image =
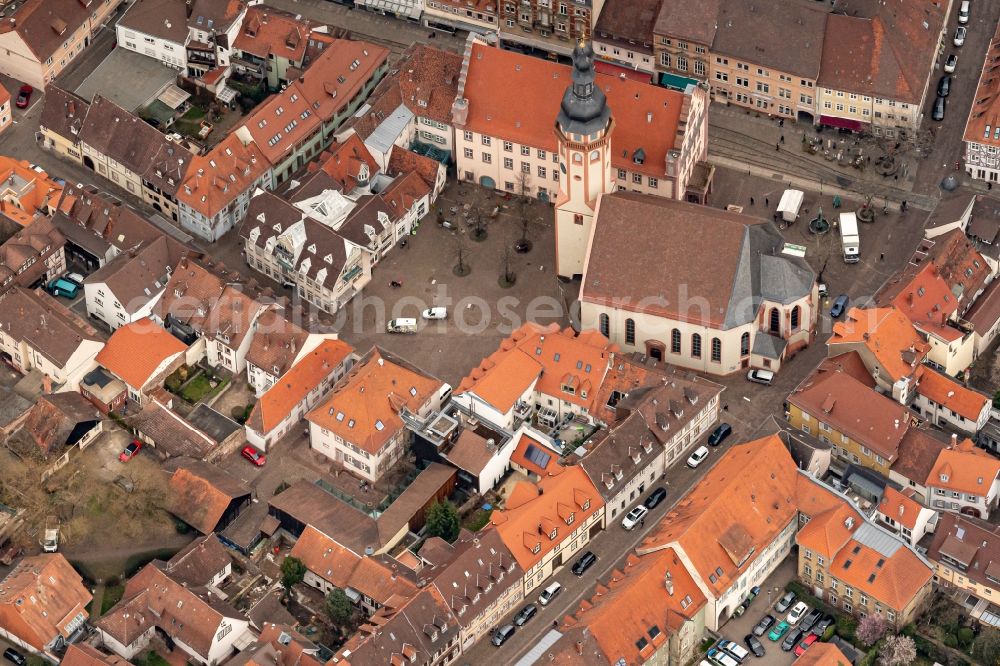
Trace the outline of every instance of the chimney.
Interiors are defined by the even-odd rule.
[[[581,641],[577,641],[575,645],[575,648],[578,655],[582,655],[583,653],[583,642]]]
[[[666,571],[664,581],[666,590],[669,596],[673,596],[674,588],[672,580],[672,575],[669,570]]]
[[[895,419],[894,421],[894,425],[895,429],[899,429],[900,422],[899,419]]]
[[[951,446],[953,447],[957,447],[958,442],[958,438],[957,434],[953,433],[951,436]]]
[[[46,373],[43,378],[43,394],[52,394],[52,378]]]

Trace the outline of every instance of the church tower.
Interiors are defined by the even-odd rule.
[[[557,275],[569,278],[582,273],[598,199],[601,194],[613,192],[615,188],[611,165],[611,136],[614,126],[604,93],[595,84],[594,53],[591,45],[582,41],[574,48],[571,85],[565,91],[555,126],[559,155],[559,190],[555,205]]]

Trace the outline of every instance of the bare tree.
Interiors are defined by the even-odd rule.
[[[473,227],[471,236],[474,241],[480,242],[486,239],[488,235],[485,224],[485,219],[481,211],[477,208],[471,213],[473,217]]]
[[[522,170],[517,173],[515,182],[516,190],[519,198],[517,203],[518,211],[518,218],[521,229],[520,237],[515,246],[516,251],[520,253],[525,253],[531,250],[533,246],[532,242],[528,238],[528,233],[530,222],[531,194],[531,173]]]
[[[464,241],[461,236],[456,236],[454,251],[457,264],[453,269],[453,273],[457,276],[462,277],[467,275],[471,272],[471,268],[468,263],[467,257],[468,251]]]
[[[501,270],[500,282],[501,286],[508,287],[513,285],[516,281],[516,273],[513,271],[511,262],[512,256],[511,243],[504,243],[501,252]]]

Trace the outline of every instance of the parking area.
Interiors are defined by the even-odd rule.
[[[779,614],[774,607],[786,591],[785,586],[795,578],[796,561],[793,555],[783,561],[761,587],[761,591],[742,616],[729,620],[718,632],[723,639],[731,640],[747,649],[745,638],[765,615],[770,614],[775,618],[776,624],[786,618],[788,611]],[[777,641],[770,640],[765,632],[759,639],[765,651],[763,658],[749,657],[744,663],[765,666],[787,666],[796,660],[793,651],[786,652],[781,649],[782,638]]]
[[[168,84],[173,83],[177,75],[177,71],[165,66],[155,59],[121,48],[115,48],[94,71],[90,73],[75,91],[82,99],[91,100],[96,93],[113,101],[126,110],[131,112],[146,104]]]

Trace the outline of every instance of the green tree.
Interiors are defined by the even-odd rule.
[[[429,536],[438,536],[451,543],[458,537],[460,526],[456,508],[448,500],[433,504],[428,511],[426,521],[426,528]]]
[[[974,642],[971,651],[974,658],[981,664],[995,664],[1000,663],[1000,630],[988,627],[983,627]]]
[[[352,619],[354,614],[354,608],[350,600],[344,591],[339,588],[334,588],[327,596],[325,600],[325,609],[327,614],[333,623],[339,627],[344,627],[348,625]]]
[[[303,581],[306,570],[304,563],[300,559],[288,556],[284,559],[281,565],[281,585],[286,589],[286,594],[290,592],[293,586]]]

